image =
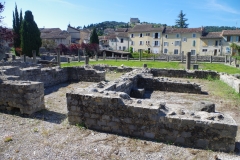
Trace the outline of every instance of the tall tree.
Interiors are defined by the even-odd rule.
[[[5,50],[4,42],[8,42],[12,41],[13,36],[12,32],[5,27],[2,26],[1,23],[4,17],[2,15],[1,17],[1,13],[4,11],[4,7],[5,3],[0,2],[0,61],[5,55],[4,56]]]
[[[176,27],[179,28],[188,28],[189,23],[188,25],[186,22],[188,19],[185,18],[186,14],[183,14],[182,10],[181,10],[179,15],[178,16],[179,19],[176,20]]]
[[[99,44],[99,41],[98,36],[96,30],[96,28],[94,28],[91,34],[90,39],[90,43],[92,44],[97,43],[95,44]]]
[[[40,36],[40,32],[37,25],[34,20],[34,18],[31,11],[26,11],[25,13],[24,20],[23,20],[20,33],[21,33],[21,43],[22,53],[30,57],[32,57],[32,50],[36,50],[36,54],[39,55],[39,49],[41,46],[42,42]]]
[[[13,30],[15,35],[14,40],[14,44],[15,52],[18,56],[18,52],[16,52],[16,48],[20,48],[21,42],[20,32],[22,21],[22,9],[20,12],[20,17],[18,13],[17,5],[15,3],[15,12],[13,12]]]

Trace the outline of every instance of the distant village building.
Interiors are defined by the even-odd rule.
[[[41,39],[44,40],[52,40],[57,44],[55,45],[63,44],[67,46],[71,44],[71,36],[68,31],[63,30],[63,31],[59,28],[39,28],[39,29],[41,33]]]
[[[71,36],[71,43],[80,43],[80,29],[79,29],[72,27],[69,23],[67,30]]]
[[[140,23],[140,20],[137,18],[130,18],[130,24],[133,24]]]

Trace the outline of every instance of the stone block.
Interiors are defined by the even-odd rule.
[[[211,113],[211,112],[215,112],[215,104],[211,102],[201,101],[203,102],[196,102],[193,106],[196,111],[205,111]]]
[[[209,140],[205,139],[198,139],[196,142],[196,147],[204,149],[207,149],[209,144]]]

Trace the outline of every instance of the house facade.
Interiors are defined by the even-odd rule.
[[[51,40],[55,42],[56,46],[60,44],[65,44],[63,45],[67,46],[71,44],[71,36],[68,31],[63,31],[59,28],[41,28],[39,29],[41,33],[41,39],[44,40]]]
[[[211,32],[207,33],[201,37],[200,38],[200,55],[206,55],[219,56],[223,55],[222,42],[223,38],[222,36],[222,32]]]
[[[138,52],[142,50],[147,50],[148,53],[160,53],[161,49],[162,49],[161,44],[161,36],[164,29],[165,28],[153,28],[152,25],[146,24],[142,25],[136,25],[135,27],[128,31],[129,37],[130,38],[129,41],[130,45],[128,46],[132,47],[134,52]]]
[[[80,43],[80,30],[76,28],[72,27],[69,23],[67,30],[71,36],[71,43]]]
[[[235,50],[230,47],[231,43],[235,43],[236,45],[240,46],[240,30],[223,30],[222,33],[223,40],[222,43],[223,41],[222,46],[222,50],[224,55],[227,54],[235,55],[240,51]]]
[[[191,52],[191,55],[195,55],[200,52],[199,51],[200,42],[200,38],[203,34],[204,30],[203,28],[166,28],[163,33],[162,40],[162,49],[161,53],[167,54],[180,55],[184,55],[188,52]]]

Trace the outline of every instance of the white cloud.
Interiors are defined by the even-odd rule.
[[[216,10],[230,13],[235,14],[240,14],[240,12],[232,8],[231,7],[224,4],[221,4],[215,0],[207,0],[206,9],[214,11],[216,11]]]

